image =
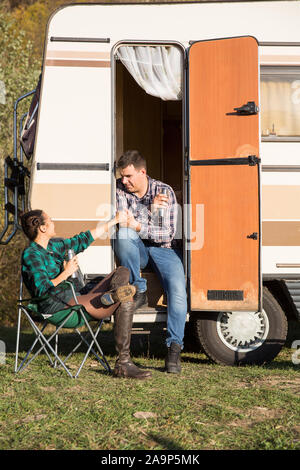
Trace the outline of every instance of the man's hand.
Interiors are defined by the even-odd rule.
[[[152,210],[156,211],[161,208],[164,209],[166,209],[167,208],[169,203],[169,199],[168,195],[158,193],[153,200],[152,205]]]
[[[115,218],[116,223],[120,224],[122,225],[127,223],[128,217],[128,211],[126,208],[125,210],[117,212]]]

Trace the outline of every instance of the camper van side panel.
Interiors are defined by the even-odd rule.
[[[54,16],[49,26],[44,62],[40,109],[35,153],[33,166],[30,199],[31,208],[40,208],[47,212],[55,222],[57,236],[66,238],[80,232],[94,228],[98,223],[109,219],[113,211],[112,201],[111,128],[111,85],[110,62],[110,45],[105,43],[84,42],[80,39],[70,42],[56,27],[56,16]],[[80,267],[85,274],[107,274],[113,269],[110,238],[105,237],[93,243],[88,251],[79,255]]]

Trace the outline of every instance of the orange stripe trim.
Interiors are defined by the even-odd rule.
[[[64,50],[66,51],[60,50],[59,51],[53,50],[48,50],[47,52],[46,59],[52,58],[61,59],[103,59],[110,60],[110,53],[108,52],[94,51],[78,51]]]
[[[47,66],[52,66],[73,67],[99,67],[106,68],[110,67],[110,61],[87,60],[64,60],[46,59],[45,64]]]
[[[262,246],[300,246],[300,221],[263,221],[262,226]]]

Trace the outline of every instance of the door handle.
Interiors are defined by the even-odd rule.
[[[258,233],[256,232],[252,233],[251,235],[247,235],[247,238],[255,240],[259,239],[258,238]]]
[[[258,107],[254,101],[249,101],[248,103],[243,105],[243,106],[235,108],[234,109],[235,112],[230,113],[226,113],[226,115],[254,115],[258,113],[259,112],[259,108]]]

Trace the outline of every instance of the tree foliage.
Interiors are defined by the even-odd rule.
[[[35,55],[33,45],[26,35],[25,31],[21,29],[15,17],[3,7],[0,11],[0,49],[1,53],[0,62],[0,152],[1,178],[0,197],[1,201],[0,214],[0,227],[1,233],[4,227],[3,194],[3,168],[4,158],[8,155],[12,156],[13,148],[13,115],[14,103],[18,97],[35,88],[41,67],[41,58]],[[19,279],[20,255],[25,243],[23,236],[19,233],[9,245],[0,245],[0,322],[6,324],[13,323],[15,315]],[[29,105],[28,100],[20,109],[19,117],[27,110]]]
[[[33,44],[27,37],[25,32],[18,27],[18,23],[12,15],[6,13],[0,12],[0,50],[2,50],[0,64],[0,79],[2,87],[4,90],[2,104],[0,104],[0,139],[1,153],[11,153],[12,149],[13,121],[12,116],[14,103],[17,98],[35,87],[40,72],[41,64],[41,59],[37,57],[33,54]]]

